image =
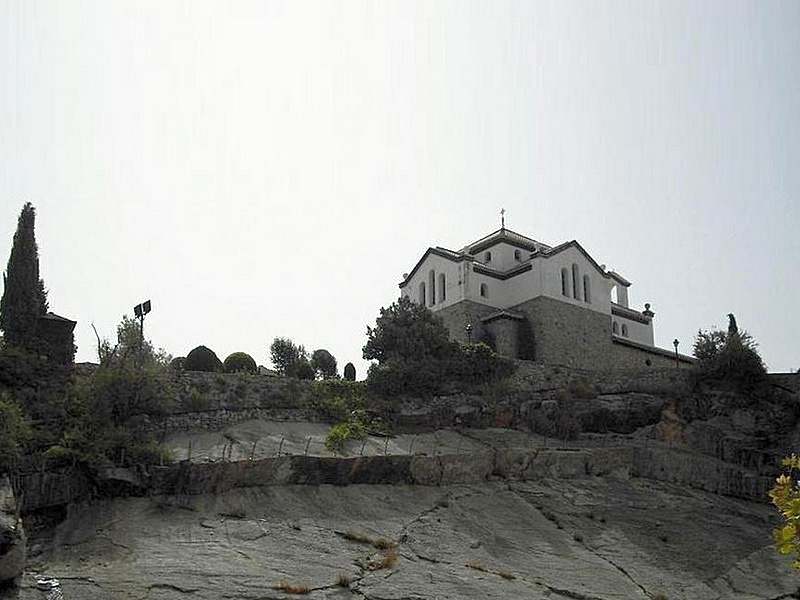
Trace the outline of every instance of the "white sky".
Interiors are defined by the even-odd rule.
[[[507,208],[507,227],[553,245],[576,238],[595,258],[632,280],[631,305],[653,304],[657,345],[669,348],[676,337],[687,354],[698,328],[726,327],[728,311],[755,337],[772,372],[800,367],[800,234],[800,3],[795,1],[579,2],[199,2],[48,2],[0,1],[0,260],[4,267],[23,202],[35,204],[41,272],[53,311],[76,320],[77,361],[96,359],[92,324],[112,339],[121,316],[148,297],[154,305],[145,325],[147,337],[176,356],[204,343],[223,359],[232,351],[246,351],[268,366],[273,337],[289,337],[309,349],[328,348],[342,365],[352,360],[363,378],[365,327],[400,294],[397,285],[429,246],[460,247],[498,228],[500,207]]]

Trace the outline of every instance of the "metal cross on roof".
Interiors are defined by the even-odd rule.
[[[501,216],[501,229],[504,229],[505,227],[505,223],[504,218],[505,212],[506,212],[504,208],[501,208],[501,212],[500,210]]]

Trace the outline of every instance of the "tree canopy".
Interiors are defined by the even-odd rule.
[[[326,349],[317,349],[312,354],[311,361],[310,363],[315,373],[319,378],[326,379],[336,378],[338,375],[337,362],[334,356]]]
[[[356,377],[356,369],[352,362],[348,362],[345,366],[343,370],[343,376],[345,380],[350,381],[355,381]]]
[[[162,348],[156,349],[151,341],[143,337],[140,322],[135,318],[124,315],[117,327],[117,342],[113,347],[108,339],[98,339],[98,357],[102,365],[118,364],[130,364],[145,367],[160,367],[167,366],[173,358]]]
[[[699,330],[693,347],[693,352],[698,361],[698,371],[700,375],[716,380],[727,381],[739,386],[748,386],[763,378],[766,373],[766,369],[757,349],[757,344],[747,332],[739,329],[733,314],[728,314],[729,324],[727,331],[717,329]]]
[[[297,345],[291,340],[287,338],[276,337],[273,341],[270,347],[270,357],[276,371],[280,374],[301,379],[314,379],[315,371],[310,362],[305,348],[301,345]]]
[[[364,358],[378,361],[377,365],[373,364],[368,371],[367,384],[371,393],[386,397],[405,395],[423,396],[438,393],[459,386],[475,386],[510,375],[514,369],[514,364],[507,359],[498,356],[485,344],[458,344],[449,339],[448,332],[442,320],[423,306],[404,297],[386,308],[381,308],[375,327],[367,327],[368,340],[362,351]]]
[[[39,345],[36,332],[38,319],[47,313],[48,306],[45,288],[39,274],[38,248],[35,239],[35,210],[31,203],[26,203],[20,214],[11,252],[4,278],[4,290],[0,305],[0,327],[4,332],[4,339],[7,344],[34,351]]]
[[[403,297],[387,308],[381,308],[374,328],[367,326],[368,341],[363,348],[363,357],[368,360],[376,360],[381,364],[392,359],[407,361],[423,361],[427,359],[440,359],[446,357],[452,347],[447,330],[442,321],[422,305]]]

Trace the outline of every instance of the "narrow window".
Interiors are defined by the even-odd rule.
[[[514,251],[514,256],[515,260],[520,261],[521,259],[521,253],[518,249]]]
[[[561,291],[563,296],[568,296],[568,277],[566,268],[561,268]]]
[[[628,328],[627,324],[622,324],[622,336],[624,337],[628,337]]]
[[[580,301],[580,293],[579,272],[577,264],[573,263],[572,266],[572,274],[573,298]]]
[[[480,285],[480,296],[484,297],[488,297],[488,285],[484,283],[483,283],[481,284]]]
[[[588,274],[584,274],[583,279],[583,291],[584,301],[587,303],[591,303],[591,299],[590,280]]]
[[[444,273],[439,273],[439,302],[444,302],[446,299],[446,277]]]
[[[491,262],[492,259],[492,255],[490,251],[486,251],[484,256],[485,260],[486,263]]]
[[[612,324],[612,332],[615,336],[616,335],[619,333],[619,330],[617,321],[613,321]]]
[[[436,282],[435,273],[432,269],[429,272],[429,283],[428,281],[429,289],[429,305],[434,305],[436,300]]]
[[[613,285],[611,289],[611,302],[615,304],[618,304],[618,289],[616,285]]]
[[[419,295],[418,299],[419,303],[423,306],[425,306],[426,302],[426,294],[425,283],[424,281],[419,283]]]

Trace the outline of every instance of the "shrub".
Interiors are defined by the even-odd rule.
[[[169,365],[170,369],[174,372],[181,372],[185,370],[185,365],[186,357],[175,357],[170,361]]]
[[[30,438],[31,431],[18,404],[2,391],[0,395],[0,474],[10,467],[19,456],[22,443]]]
[[[323,379],[329,379],[338,377],[337,366],[337,362],[335,358],[328,350],[322,349],[317,349],[312,354],[310,363],[316,375]]]
[[[257,366],[253,358],[249,354],[242,352],[234,352],[226,358],[223,364],[223,370],[227,373],[241,372],[252,373],[257,373]]]
[[[800,457],[793,453],[791,455],[783,458],[781,465],[789,471],[781,474],[777,479],[773,487],[768,493],[773,504],[780,512],[782,521],[779,527],[775,528],[772,533],[774,546],[783,555],[793,555],[792,567],[800,571],[800,533],[797,528],[797,522],[800,517],[800,482],[797,477],[797,473],[800,468]]]
[[[348,381],[356,381],[356,370],[354,366],[350,361],[345,366],[343,372],[344,379]]]
[[[509,376],[514,372],[515,367],[513,362],[496,354],[488,345],[481,343],[475,344],[460,344],[455,347],[451,357],[452,365],[448,376],[462,381],[475,384],[492,382]]]
[[[325,447],[332,452],[341,452],[345,442],[351,440],[357,440],[364,439],[367,434],[366,428],[362,421],[356,418],[353,418],[347,421],[333,425],[326,437],[325,442]]]
[[[195,348],[188,353],[184,363],[184,368],[188,371],[218,372],[222,370],[222,363],[214,352],[208,348],[202,345]]]
[[[695,356],[698,360],[698,377],[728,382],[738,387],[749,387],[766,377],[766,369],[760,356],[757,351],[757,344],[746,331],[739,331],[733,315],[729,315],[731,322],[727,333],[716,329],[698,331],[693,350]]]
[[[331,379],[315,382],[313,386],[310,406],[322,420],[333,423],[347,420],[355,410],[363,410],[367,408],[366,388],[363,384],[339,379]]]

